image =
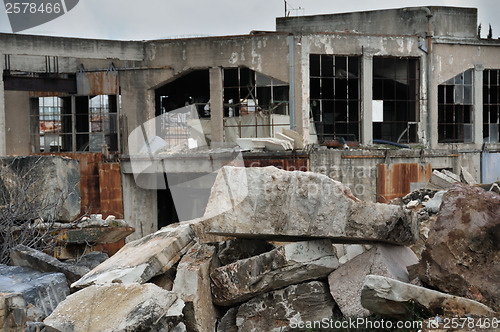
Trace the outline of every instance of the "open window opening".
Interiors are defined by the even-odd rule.
[[[159,88],[155,91],[156,99],[156,116],[163,114],[182,107],[195,104],[200,118],[210,118],[210,112],[209,106],[210,94],[209,69],[205,70],[195,70],[172,81]]]
[[[485,143],[498,143],[500,134],[500,70],[495,70],[485,70],[483,75],[483,137]]]
[[[76,96],[74,110],[72,108],[72,97],[68,96],[64,97],[51,96],[32,99],[31,125],[33,152],[101,152],[105,149],[112,152],[119,152],[119,127],[123,127],[122,119],[118,115],[120,100],[116,95],[99,95],[95,96]]]
[[[372,106],[373,118],[373,139],[385,140],[400,143],[418,143],[419,96],[419,64],[418,59],[408,58],[380,57],[374,57],[373,62],[373,102]]]
[[[281,132],[281,128],[289,128],[290,124],[289,109],[289,88],[288,84],[252,70],[248,68],[241,67],[239,68],[226,68],[223,70],[224,104],[224,134],[226,142],[236,142],[236,138],[274,137],[275,132]]]
[[[473,89],[473,75],[472,68],[439,85],[438,88],[438,143],[472,143],[473,139],[472,135]]]
[[[310,54],[310,100],[311,116],[314,122],[317,135],[320,142],[327,140],[337,139],[341,137],[349,141],[359,141],[360,137],[360,65],[360,56],[342,56]]]

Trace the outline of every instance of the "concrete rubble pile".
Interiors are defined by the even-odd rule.
[[[273,167],[257,168],[224,167],[219,171],[204,217],[165,227],[153,234],[129,243],[118,252],[71,284],[71,296],[68,290],[43,321],[47,331],[82,331],[86,330],[127,331],[288,331],[296,327],[320,327],[306,324],[339,321],[376,314],[389,319],[414,319],[416,307],[425,318],[440,315],[493,316],[499,309],[499,293],[497,284],[500,279],[498,238],[500,195],[464,184],[455,184],[437,198],[437,190],[412,193],[397,205],[368,203],[357,200],[347,187],[320,174],[282,171]],[[424,218],[405,206],[416,198],[428,203],[435,198],[442,201],[439,213],[425,212],[436,216],[435,224],[431,225],[422,259],[412,249],[419,238],[419,224]],[[1,298],[11,308],[4,324],[14,324],[28,314],[19,310],[20,297],[12,294]],[[67,274],[61,265],[47,260],[43,265]],[[12,255],[22,257],[23,248],[17,248]],[[465,272],[474,265],[480,274]]]

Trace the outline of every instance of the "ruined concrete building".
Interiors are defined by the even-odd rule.
[[[274,137],[285,128],[297,131],[306,144],[331,145],[331,141],[344,139],[348,145],[362,147],[349,150],[323,148],[273,152],[244,152],[246,166],[276,165],[289,170],[297,169],[323,173],[350,186],[354,194],[361,199],[383,202],[407,193],[420,182],[426,182],[434,169],[459,172],[463,166],[480,182],[493,182],[499,178],[500,78],[500,41],[477,38],[477,10],[472,8],[420,7],[340,14],[276,18],[276,31],[252,31],[250,35],[143,41],[117,41],[5,34],[0,34],[0,69],[4,76],[0,83],[0,155],[58,154],[80,159],[82,205],[97,211],[124,217],[137,231],[131,238],[140,238],[175,220],[172,196],[168,189],[146,190],[136,185],[131,169],[127,140],[129,134],[148,120],[186,105],[195,105],[207,139],[212,142],[233,142],[244,137]],[[383,141],[408,145],[410,149],[387,149]],[[196,174],[198,169],[174,170]]]

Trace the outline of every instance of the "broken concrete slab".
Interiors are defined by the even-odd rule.
[[[237,331],[254,332],[266,331],[273,332],[289,331],[299,326],[305,322],[320,321],[324,319],[330,319],[336,306],[329,292],[327,283],[316,281],[292,285],[285,288],[264,294],[258,296],[241,305],[238,310],[236,318]]]
[[[355,198],[348,187],[324,175],[310,172],[291,172],[272,167],[255,168],[223,167],[218,173],[209,202],[217,202],[221,207],[221,213],[217,213],[216,207],[211,207],[210,214],[205,217],[203,230],[211,234],[244,238],[258,238],[276,241],[318,238],[331,238],[337,243],[359,243],[382,242],[405,245],[415,242],[418,236],[418,229],[416,219],[413,213],[399,206],[376,203],[362,202]],[[234,192],[235,183],[240,183],[243,193]],[[235,197],[242,200],[238,205],[233,203]]]
[[[419,276],[424,283],[445,292],[479,301],[492,307],[496,310],[500,310],[500,289],[497,284],[500,279],[500,248],[498,244],[500,240],[500,195],[493,192],[487,192],[480,188],[462,184],[456,184],[443,197],[443,201],[436,222],[430,231],[419,267]]]
[[[9,332],[24,332],[25,328],[26,321],[27,307],[23,295],[18,293],[0,293],[0,331]]]
[[[272,244],[262,240],[235,239],[233,240],[229,240],[224,242],[219,245],[219,249],[217,255],[221,265],[227,265],[235,262],[239,260],[248,258],[259,255],[272,250],[276,247]]]
[[[81,199],[78,185],[80,178],[78,161],[64,157],[54,156],[34,156],[10,157],[1,157],[0,162],[0,167],[2,174],[0,187],[2,192],[1,196],[3,201],[0,205],[9,204],[16,194],[25,196],[26,201],[30,202],[28,211],[22,206],[18,216],[26,220],[41,218],[46,220],[70,222],[76,219],[80,213],[81,205]],[[19,188],[23,188],[23,192],[19,194]]]
[[[210,286],[210,275],[211,265],[215,256],[216,251],[215,246],[195,244],[182,258],[177,267],[177,273],[172,290],[185,302],[184,312],[184,323],[189,331],[198,332],[211,332],[215,331],[217,316],[216,310],[212,302],[212,298]]]
[[[362,286],[367,275],[377,275],[394,278],[401,281],[406,282],[410,281],[407,270],[407,266],[413,265],[418,263],[418,257],[408,248],[399,246],[383,245],[376,245],[371,249],[364,253],[354,258],[331,273],[328,278],[331,294],[345,317],[362,317],[369,316],[369,311],[363,308],[360,299]]]
[[[437,170],[434,170],[429,181],[430,184],[438,188],[445,189],[447,189],[451,187],[454,183],[459,182],[460,182],[460,179],[456,180],[458,179],[451,177],[444,173]]]
[[[79,259],[66,260],[67,263],[70,263],[79,266],[85,267],[89,269],[89,271],[93,269],[102,263],[109,258],[108,254],[98,251],[95,251],[88,253],[78,258]]]
[[[44,321],[48,332],[106,331],[167,331],[178,324],[182,316],[182,311],[184,304],[175,293],[166,291],[153,284],[134,284],[119,284],[97,285],[90,286],[67,297]]]
[[[212,294],[214,303],[218,305],[227,306],[244,301],[255,296],[269,291],[305,281],[325,277],[338,266],[338,260],[330,240],[317,240],[292,243],[279,247],[269,252],[217,268],[211,273],[212,285]]]
[[[441,205],[442,204],[443,196],[443,195],[447,192],[443,190],[436,193],[431,200],[428,201],[425,206],[425,209],[427,212],[435,214],[438,213]]]
[[[119,283],[145,283],[153,277],[169,270],[194,243],[194,232],[188,224],[181,225],[177,224],[172,224],[161,229],[155,233],[149,235],[127,244],[118,252],[110,258],[92,270],[76,282],[71,285],[72,288],[83,288],[94,284]]]
[[[462,167],[461,168],[461,179],[465,184],[472,185],[477,185],[478,183],[474,178],[468,171],[466,168]]]
[[[297,132],[296,131],[284,128],[282,128],[282,130],[283,134],[293,139],[294,139],[294,149],[301,150],[299,149],[304,149],[305,145],[303,136],[301,135]]]
[[[459,316],[467,315],[476,316],[486,316],[494,314],[494,311],[486,306],[476,301],[451,295],[381,276],[369,275],[366,278],[362,288],[361,297],[361,304],[372,313],[390,317],[397,319],[404,319],[412,315],[411,309],[423,310],[425,314]]]
[[[63,273],[43,273],[24,267],[0,265],[0,293],[18,293],[23,295],[27,311],[26,315],[27,320],[34,321],[38,321],[42,320],[52,312],[61,301],[63,301],[70,292],[66,278]]]
[[[238,328],[236,325],[236,317],[239,307],[234,307],[229,309],[219,321],[217,327],[217,332],[238,332]]]
[[[42,272],[60,272],[64,274],[70,284],[76,281],[91,270],[87,267],[79,266],[59,261],[59,260],[54,257],[44,253],[38,250],[21,245],[19,245],[11,249],[10,254],[11,262],[13,265],[30,268]]]

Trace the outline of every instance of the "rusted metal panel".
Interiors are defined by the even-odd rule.
[[[411,183],[419,183],[426,182],[429,180],[432,173],[432,168],[431,164],[411,163],[403,163],[399,164],[378,164],[377,191],[377,201],[385,203],[395,198],[403,197],[410,192]]]
[[[76,76],[76,80],[77,94],[82,95],[114,95],[118,94],[118,72],[114,70],[108,70],[110,71],[90,72],[78,72]]]
[[[482,170],[481,182],[488,184],[500,181],[500,153],[491,153],[485,150],[482,154],[481,166]]]
[[[121,180],[121,171],[119,163],[101,163],[99,166],[99,176],[100,202],[101,212],[104,219],[109,215],[113,215],[119,219],[124,218],[123,198]]]

